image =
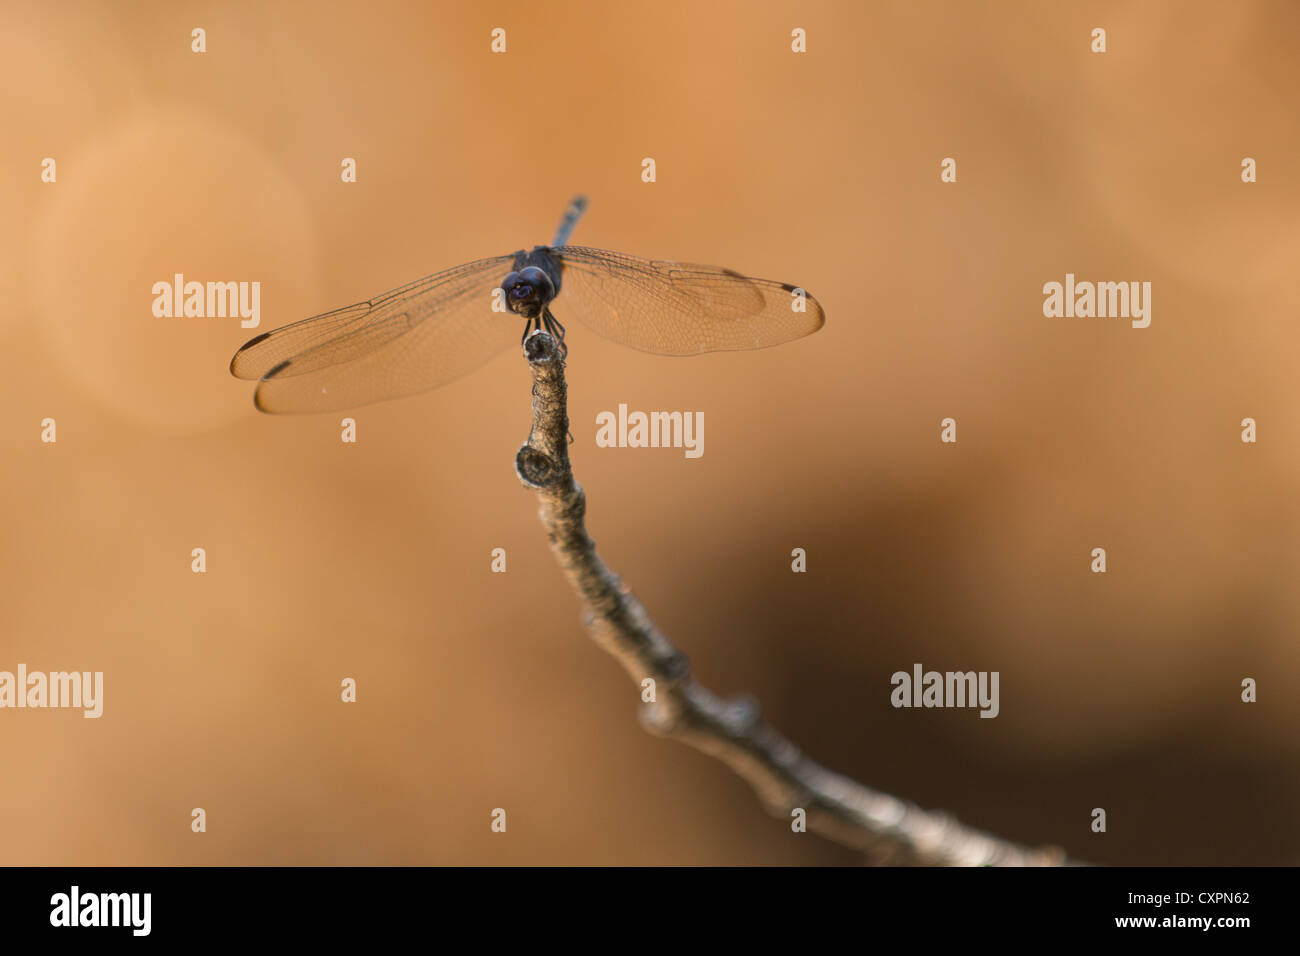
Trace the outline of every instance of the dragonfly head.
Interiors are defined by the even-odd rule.
[[[556,295],[555,285],[541,268],[534,266],[528,266],[506,276],[501,285],[507,306],[510,310],[527,318],[532,318],[540,314],[545,307]]]

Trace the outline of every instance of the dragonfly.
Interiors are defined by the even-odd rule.
[[[565,330],[550,308],[563,291],[563,303],[584,325],[614,342],[649,353],[674,356],[770,347],[809,335],[824,325],[824,310],[812,295],[792,284],[752,278],[726,268],[652,259],[568,243],[588,203],[581,195],[568,205],[551,245],[470,262],[409,283],[370,300],[296,322],[252,338],[235,353],[229,369],[239,379],[256,380],[255,407],[267,413],[333,412],[431,390],[467,374],[510,346],[500,324],[505,316],[524,319],[523,338],[538,329],[552,333],[566,355]]]

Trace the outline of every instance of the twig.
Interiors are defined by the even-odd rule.
[[[546,331],[534,331],[524,343],[533,378],[532,427],[528,441],[517,453],[516,470],[524,485],[538,492],[541,518],[555,556],[584,604],[584,623],[597,643],[621,662],[636,683],[653,678],[657,701],[644,705],[641,719],[651,732],[681,740],[723,761],[751,784],[772,815],[789,820],[795,807],[805,809],[809,828],[829,838],[864,851],[876,863],[923,865],[1062,865],[1068,862],[1059,848],[1026,848],[969,828],[945,814],[928,811],[821,767],[762,719],[753,699],[724,701],[691,678],[687,658],[655,627],[644,607],[602,561],[585,529],[586,498],[573,476],[568,453],[567,389],[563,361],[554,338]]]

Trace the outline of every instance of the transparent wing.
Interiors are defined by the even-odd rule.
[[[231,361],[231,373],[239,378],[260,380],[254,399],[259,410],[275,413],[330,411],[410,395],[442,385],[475,369],[509,346],[512,340],[506,326],[514,327],[516,315],[492,311],[492,294],[515,260],[512,254],[468,263],[411,283],[368,301],[297,322],[254,338],[239,349]]]
[[[824,310],[809,293],[800,299],[793,284],[750,278],[725,268],[645,258],[581,246],[566,246],[556,251],[564,263],[562,287],[553,310],[563,322],[571,315],[612,341],[640,350],[664,355],[689,355],[712,351],[754,349],[777,345],[813,333],[824,324]]]

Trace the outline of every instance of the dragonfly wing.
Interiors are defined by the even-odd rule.
[[[250,340],[233,357],[230,370],[236,377],[260,380],[255,399],[258,409],[278,413],[338,410],[417,393],[446,383],[477,368],[510,345],[504,314],[492,311],[493,293],[515,259],[511,255],[475,261],[416,281],[374,299],[297,322]]]
[[[756,349],[777,345],[812,333],[824,325],[824,311],[814,297],[790,284],[748,277],[728,269],[712,266],[656,260],[587,247],[566,246],[556,251],[564,263],[562,288],[557,300],[561,319],[568,312],[600,334],[616,342],[639,350],[666,355],[690,355],[713,351]]]

